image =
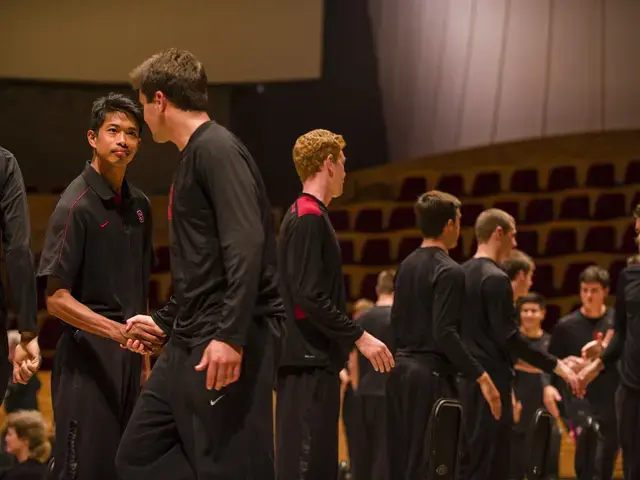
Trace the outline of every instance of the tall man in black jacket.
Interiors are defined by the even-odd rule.
[[[278,249],[278,263],[287,318],[287,335],[277,379],[277,476],[279,480],[307,479],[330,480],[337,477],[339,397],[340,384],[339,375],[354,344],[373,365],[376,371],[389,371],[393,366],[393,358],[385,345],[353,322],[346,314],[346,302],[339,245],[327,214],[327,204],[341,194],[345,175],[344,141],[341,136],[325,130],[314,130],[298,138],[293,150],[294,165],[303,184],[303,192],[285,214],[281,227]]]
[[[273,449],[273,330],[284,313],[278,291],[275,237],[269,203],[263,181],[256,164],[245,146],[229,131],[211,119],[207,113],[208,84],[204,66],[188,51],[169,49],[150,57],[132,72],[132,82],[143,105],[145,119],[156,142],[172,142],[179,148],[182,157],[171,188],[168,213],[171,232],[171,269],[175,294],[164,308],[154,314],[152,319],[170,338],[141,395],[123,437],[116,462],[122,480],[146,478],[178,480],[199,478],[216,479],[274,478]],[[149,317],[139,316],[128,320],[130,324],[145,323]]]

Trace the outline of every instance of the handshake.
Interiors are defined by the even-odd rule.
[[[166,334],[155,322],[151,316],[145,315],[136,315],[126,321],[124,327],[121,331],[122,338],[121,347],[143,355],[152,355],[158,353],[162,348],[167,340]]]

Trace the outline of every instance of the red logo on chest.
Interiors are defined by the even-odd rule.
[[[136,212],[140,223],[144,223],[144,218],[143,213],[139,208]]]

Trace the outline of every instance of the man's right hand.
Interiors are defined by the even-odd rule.
[[[566,363],[559,359],[558,359],[556,367],[553,372],[567,382],[570,386],[573,392],[577,397],[582,398],[584,395],[583,389],[581,388],[579,378],[574,372]]]
[[[481,389],[482,394],[489,405],[493,416],[498,421],[501,417],[502,407],[501,396],[487,372],[485,372],[475,381],[477,381]]]
[[[543,402],[545,406],[548,411],[554,418],[559,419],[560,417],[559,408],[558,410],[557,402],[563,400],[559,392],[555,387],[549,385],[544,388],[543,393]]]
[[[360,338],[354,343],[358,349],[371,363],[375,371],[380,372],[390,372],[395,365],[393,357],[391,353],[385,344],[367,332],[364,332]]]
[[[127,339],[126,344],[121,345],[137,353],[148,355],[155,353],[160,350],[166,341],[166,335],[162,329],[157,325],[151,316],[145,315],[137,315],[127,320],[123,333],[123,336]]]
[[[26,384],[31,378],[40,368],[42,359],[37,336],[27,341],[22,341],[14,348],[13,363],[13,378],[15,383]]]

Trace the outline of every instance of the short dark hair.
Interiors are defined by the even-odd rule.
[[[147,59],[130,73],[131,83],[135,90],[142,92],[148,101],[152,101],[157,91],[163,92],[167,99],[179,109],[187,111],[206,111],[208,103],[208,82],[205,70],[202,64],[191,52],[174,48],[170,48],[154,55]]]
[[[626,260],[626,264],[627,266],[636,265],[640,264],[640,254],[634,254],[636,255],[629,256]]]
[[[515,227],[515,219],[509,214],[501,209],[491,208],[490,209],[484,210],[478,217],[475,223],[475,229],[476,239],[478,243],[487,243],[498,227],[501,227],[505,233],[511,232]]]
[[[414,208],[418,226],[424,238],[435,238],[439,237],[450,220],[455,221],[458,212],[461,206],[460,200],[454,196],[450,194],[436,190],[432,190],[421,195],[415,203]]]
[[[634,218],[639,219],[640,217],[640,204],[637,204],[634,209],[633,214]]]
[[[97,99],[93,103],[91,116],[90,129],[97,134],[101,126],[103,125],[108,114],[118,112],[123,113],[135,120],[138,127],[138,133],[141,135],[144,123],[143,113],[139,105],[131,99],[124,95],[116,93],[109,93],[108,95]]]
[[[521,271],[527,274],[535,268],[535,264],[533,260],[530,256],[519,250],[513,249],[509,258],[502,263],[501,267],[509,277],[512,282]]]
[[[394,292],[395,276],[395,270],[385,270],[380,272],[377,278],[376,290],[377,290],[379,294],[390,294]]]
[[[547,302],[545,297],[537,292],[531,292],[526,295],[518,298],[516,302],[517,309],[521,310],[522,306],[527,303],[532,303],[537,304],[540,308],[544,310],[547,306]]]
[[[579,277],[579,283],[600,283],[603,288],[608,288],[610,284],[610,276],[608,271],[596,265],[593,265],[588,267],[582,271]]]

